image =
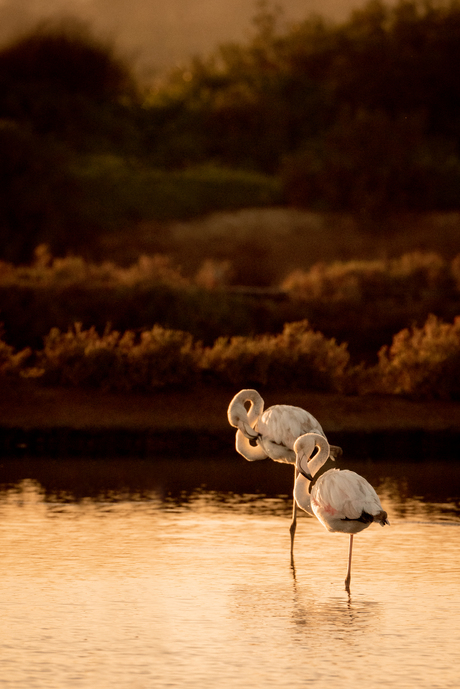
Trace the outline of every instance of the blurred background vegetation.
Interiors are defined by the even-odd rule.
[[[420,333],[435,318],[441,338],[458,331],[455,318],[460,312],[460,71],[460,3],[456,0],[400,0],[392,6],[373,0],[339,24],[314,16],[286,28],[277,9],[261,2],[255,15],[252,33],[245,44],[225,44],[152,82],[143,84],[113,46],[95,39],[88,27],[74,20],[45,24],[0,49],[0,320],[4,326],[5,370],[14,370],[15,349],[50,350],[50,337],[66,350],[70,338],[105,350],[106,364],[129,346],[151,357],[160,336],[140,336],[155,326],[192,337],[185,346],[170,338],[171,348],[185,347],[188,380],[196,378],[197,347],[214,348],[198,365],[209,381],[239,380],[237,373],[221,373],[247,344],[218,338],[251,337],[264,354],[286,346],[285,324],[304,323],[327,342],[329,361],[316,385],[351,390],[375,389],[367,370],[377,365],[397,379],[389,348],[396,332]],[[47,371],[48,380],[63,380],[45,364],[28,362],[28,370]],[[271,381],[280,379],[281,354],[269,370]],[[349,363],[335,353],[345,342]],[[59,340],[53,327],[73,335]]]
[[[0,50],[1,258],[17,263],[31,260],[36,245],[47,242],[55,255],[75,250],[90,255],[98,249],[101,235],[127,233],[142,223],[195,217],[214,211],[285,203],[312,210],[352,213],[376,221],[396,212],[449,211],[460,208],[460,78],[456,65],[460,64],[460,5],[457,0],[401,0],[392,6],[373,0],[340,24],[314,17],[286,28],[275,10],[262,3],[254,19],[252,36],[246,44],[221,45],[211,56],[199,57],[150,84],[140,83],[129,64],[118,56],[114,47],[92,37],[90,29],[76,20],[45,24]]]

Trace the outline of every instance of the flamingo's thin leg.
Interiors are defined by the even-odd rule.
[[[350,534],[349,549],[348,565],[347,574],[345,581],[345,588],[348,593],[350,592],[351,569],[352,554],[353,540],[353,534]]]
[[[297,514],[297,504],[294,498],[293,499],[292,519],[290,527],[291,547],[291,564],[293,561],[294,539],[296,530]],[[298,472],[296,467],[294,467],[295,475],[295,479],[297,478]]]

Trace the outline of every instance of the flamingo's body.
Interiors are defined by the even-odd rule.
[[[264,411],[264,402],[257,390],[245,389],[236,394],[230,403],[228,410],[228,419],[231,426],[237,428],[236,437],[236,450],[249,461],[270,458],[274,461],[296,465],[296,454],[294,450],[294,443],[299,436],[313,432],[325,438],[325,434],[320,424],[314,416],[307,411],[299,407],[288,405],[274,405]],[[291,553],[292,553],[296,524],[296,502],[293,500],[293,512],[290,530],[291,536]],[[328,445],[331,455],[338,456],[342,452],[341,448]],[[249,403],[249,410],[245,405]]]
[[[345,583],[348,591],[351,577],[351,558],[353,535],[365,529],[374,521],[382,525],[389,524],[386,513],[383,509],[376,491],[363,477],[352,471],[346,470],[330,469],[315,480],[314,477],[329,457],[329,449],[327,441],[321,434],[309,433],[298,438],[294,444],[297,460],[296,466],[299,472],[294,487],[294,498],[299,507],[318,519],[328,531],[346,533],[350,535],[349,563]],[[316,448],[317,453],[312,457]]]

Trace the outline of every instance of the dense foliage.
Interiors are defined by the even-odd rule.
[[[460,5],[458,0],[401,0],[390,6],[373,0],[338,25],[316,17],[289,26],[264,3],[255,17],[253,35],[245,44],[222,45],[213,55],[199,57],[154,84],[138,84],[130,66],[111,46],[96,41],[88,30],[75,22],[44,26],[0,49],[0,258],[14,262],[29,261],[37,244],[47,242],[60,256],[72,251],[94,258],[100,235],[125,233],[146,221],[193,217],[213,210],[286,203],[322,210],[348,211],[370,218],[401,210],[459,209],[460,201],[460,78],[455,67],[460,61]]]
[[[0,50],[0,258],[16,262],[30,261],[36,246],[44,242],[50,244],[54,252],[63,255],[71,251],[93,255],[101,234],[127,230],[141,221],[191,217],[213,210],[265,205],[280,202],[280,183],[264,174],[241,170],[230,170],[210,164],[187,170],[170,171],[154,166],[152,152],[156,146],[151,140],[151,123],[143,94],[128,64],[119,57],[111,46],[96,42],[87,28],[74,21],[56,25],[45,25]]]
[[[250,337],[220,338],[206,348],[187,333],[155,326],[151,329],[121,333],[108,328],[100,336],[93,326],[86,331],[78,322],[65,333],[54,327],[45,338],[43,349],[34,353],[29,347],[17,353],[0,339],[0,375],[37,378],[44,384],[103,389],[107,391],[151,393],[164,388],[186,388],[199,384],[238,387],[255,386],[262,389],[295,389],[362,394],[377,393],[406,395],[416,398],[460,399],[460,318],[456,318],[452,324],[443,322],[431,314],[423,326],[403,330],[394,336],[392,345],[380,349],[378,363],[372,366],[351,364],[347,346],[312,329],[307,321],[286,324],[281,334]]]
[[[165,256],[144,256],[127,268],[108,262],[96,264],[84,261],[81,257],[53,258],[45,247],[40,247],[33,265],[16,267],[0,261],[0,316],[5,328],[5,342],[17,349],[28,347],[38,350],[53,327],[64,333],[76,322],[82,323],[82,332],[92,331],[96,341],[106,329],[139,333],[156,325],[164,329],[185,332],[208,348],[213,345],[211,378],[219,379],[219,369],[223,368],[227,377],[234,371],[238,379],[255,375],[258,381],[290,379],[284,369],[295,361],[290,348],[315,347],[313,334],[290,328],[279,335],[285,324],[308,320],[312,329],[326,339],[346,343],[351,363],[373,365],[382,346],[391,344],[393,335],[412,324],[421,328],[430,314],[450,322],[460,313],[460,257],[447,258],[435,253],[411,252],[394,259],[317,263],[307,270],[290,272],[278,289],[242,290],[226,286],[224,271],[206,261],[194,276],[187,276]],[[322,362],[318,358],[316,374],[310,372],[309,379],[328,377],[331,364]],[[332,364],[333,369],[340,368],[339,359]]]
[[[212,158],[226,164],[249,167],[270,172],[282,171],[287,200],[310,207],[342,209],[373,213],[403,208],[421,209],[458,207],[460,196],[460,77],[453,67],[460,59],[460,4],[455,0],[449,2],[402,0],[388,7],[379,0],[373,0],[339,26],[315,17],[288,28],[281,27],[276,14],[263,8],[256,20],[257,33],[248,45],[225,45],[209,59],[198,59],[158,91],[151,108],[158,138],[168,143],[157,147],[156,154],[163,164],[182,164],[187,161]]]
[[[452,324],[442,322],[431,314],[423,326],[404,329],[395,336],[390,347],[385,346],[379,353],[379,361],[374,373],[376,380],[376,386],[380,391],[399,394],[408,394],[418,397],[434,397],[460,399],[460,317],[456,317]]]

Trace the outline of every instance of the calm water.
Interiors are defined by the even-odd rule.
[[[460,686],[460,462],[353,464],[378,490],[392,526],[373,526],[355,538],[351,596],[344,591],[348,537],[327,533],[315,519],[305,516],[298,524],[295,565],[290,565],[288,532],[293,469],[268,462],[252,465],[233,455],[218,461],[14,461],[0,465],[0,537],[1,549],[0,592],[0,686],[11,689],[84,687],[94,689],[282,687],[450,688]]]

